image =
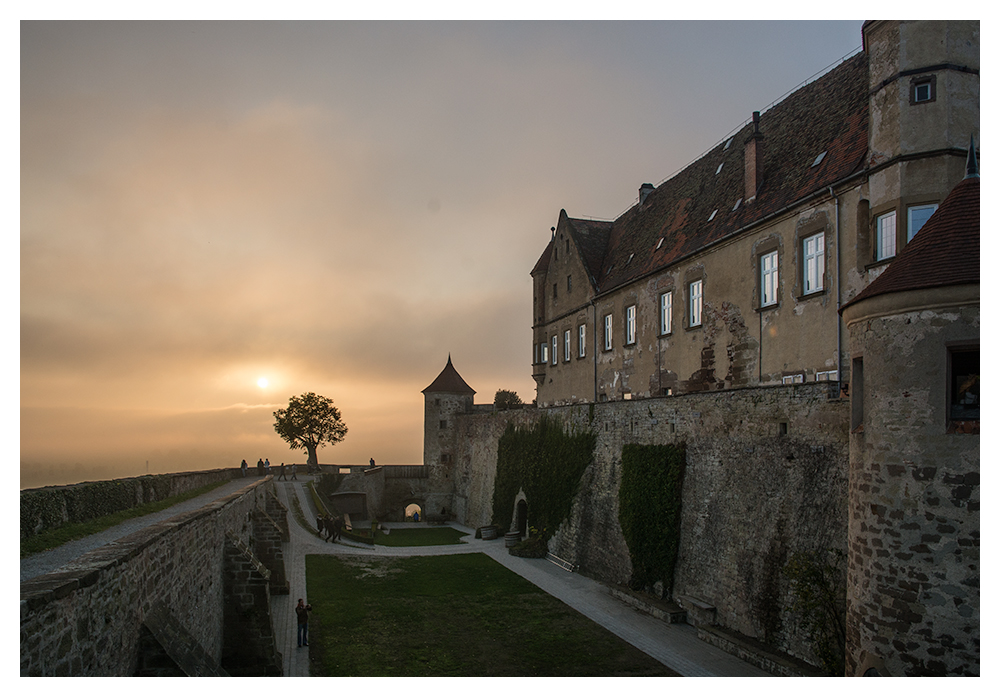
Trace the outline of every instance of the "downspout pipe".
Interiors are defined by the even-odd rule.
[[[839,212],[839,199],[831,185],[828,190],[834,202],[835,210],[835,229],[836,277],[837,325],[837,337],[836,358],[835,363],[837,371],[838,383],[842,382],[841,356],[842,354],[842,332],[843,320],[839,312],[842,305],[841,292],[841,258]]]

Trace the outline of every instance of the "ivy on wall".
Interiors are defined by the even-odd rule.
[[[627,444],[622,449],[622,472],[619,490],[619,520],[633,566],[632,588],[642,589],[662,580],[665,594],[670,593],[679,544],[680,530],[681,493],[685,461],[684,445],[649,445]]]
[[[596,435],[591,431],[575,434],[566,433],[560,421],[544,416],[531,428],[523,428],[510,424],[499,440],[496,475],[493,494],[493,523],[503,530],[510,529],[513,515],[514,502],[519,490],[524,489],[528,505],[528,524],[541,531],[546,540],[561,522],[567,518],[583,472],[593,461]]]

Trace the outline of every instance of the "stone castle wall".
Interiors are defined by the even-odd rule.
[[[146,618],[157,607],[166,609],[218,666],[222,656],[224,632],[224,560],[227,535],[252,549],[252,513],[257,509],[266,509],[271,479],[251,481],[246,487],[207,506],[151,526],[84,555],[58,571],[21,583],[20,616],[21,675],[117,676],[135,674],[139,662],[141,630]]]
[[[569,517],[550,540],[551,552],[580,566],[582,572],[609,583],[624,584],[631,578],[631,562],[617,517],[622,447],[627,443],[650,444],[687,443],[687,461],[682,498],[682,526],[678,564],[674,582],[674,597],[689,596],[715,607],[717,623],[814,663],[810,647],[791,614],[792,596],[781,569],[795,551],[821,552],[831,547],[846,552],[849,404],[835,393],[839,384],[823,382],[693,394],[681,396],[469,415],[459,419],[456,468],[458,519],[473,528],[490,523],[498,441],[509,422],[528,425],[544,414],[560,419],[571,429],[593,429],[597,435],[594,464],[585,471]]]
[[[163,474],[22,490],[20,494],[20,536],[22,540],[48,529],[71,523],[77,523],[185,493],[213,483],[223,482],[242,475],[237,467],[204,471]]]

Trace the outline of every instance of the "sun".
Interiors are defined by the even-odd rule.
[[[262,388],[262,389],[267,387],[269,383],[268,379],[265,377],[260,377],[257,382],[258,387]]]

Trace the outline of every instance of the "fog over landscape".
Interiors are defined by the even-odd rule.
[[[22,22],[20,28],[20,478],[22,488],[132,475],[237,466],[240,461],[305,462],[274,432],[272,412],[309,390],[333,399],[349,429],[343,443],[319,451],[322,463],[421,464],[424,389],[451,358],[482,404],[505,388],[532,402],[531,271],[563,207],[571,216],[613,219],[635,202],[640,184],[662,182],[796,87],[861,48],[861,20],[844,22],[420,22],[214,22]]]

